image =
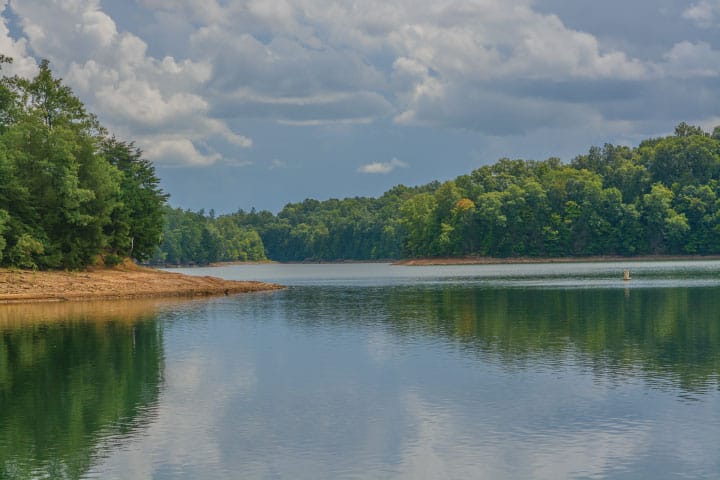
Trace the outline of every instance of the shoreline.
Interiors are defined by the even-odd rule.
[[[214,262],[203,264],[145,264],[143,267],[155,269],[191,269],[198,268],[219,267],[241,265],[257,265],[278,264],[282,262],[267,260],[265,261],[236,261]]]
[[[476,257],[472,256],[460,257],[431,257],[400,259],[342,260],[316,261],[293,261],[283,262],[279,261],[245,262],[241,261],[233,262],[216,262],[205,265],[191,265],[181,266],[175,265],[149,268],[164,268],[168,269],[183,268],[211,268],[231,266],[256,265],[331,265],[354,264],[388,264],[396,266],[486,265],[564,263],[597,263],[606,262],[613,263],[636,262],[692,261],[720,261],[720,255],[649,255],[627,256],[600,255],[599,256],[565,257],[510,257],[506,258],[492,257]]]
[[[80,271],[41,271],[0,269],[0,304],[136,299],[184,297],[205,297],[279,290],[285,288],[281,285],[263,282],[227,280],[208,276],[194,276],[143,267],[127,262],[122,265],[110,268],[104,267],[95,267]]]
[[[627,257],[619,256],[599,256],[577,257],[524,257],[506,258],[484,257],[449,257],[404,259],[393,262],[392,265],[401,266],[426,266],[459,265],[487,265],[520,264],[567,263],[601,263],[606,262],[611,263],[681,261],[713,261],[720,260],[720,255],[644,255]]]
[[[280,262],[269,260],[265,260],[263,261],[234,261],[216,262],[212,262],[207,265],[209,267],[218,267],[238,265],[259,265],[276,264]],[[180,266],[176,268],[188,268]]]

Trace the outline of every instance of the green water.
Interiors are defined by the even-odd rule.
[[[109,436],[131,438],[134,432],[140,431],[151,416],[147,409],[157,402],[162,382],[162,337],[159,325],[154,318],[138,318],[130,323],[110,320],[102,323],[74,318],[59,321],[53,320],[25,326],[2,326],[0,342],[0,478],[80,478],[92,467],[98,441]]]
[[[0,478],[550,478],[720,478],[720,263],[633,264],[633,281],[622,282],[623,264],[405,268],[382,265],[273,265],[190,270],[194,273],[279,281],[291,286],[285,291],[194,301],[139,305],[95,304],[68,308],[41,306],[0,310]]]

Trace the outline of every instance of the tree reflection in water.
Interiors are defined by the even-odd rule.
[[[147,302],[27,305],[3,306],[0,310],[0,470],[0,478],[79,478],[90,468],[101,440],[124,436],[146,423],[152,418],[163,380],[163,332],[156,320],[157,303]]]
[[[332,321],[339,328],[379,322],[400,338],[419,335],[430,336],[509,367],[557,365],[572,356],[572,362],[586,365],[598,375],[618,377],[638,374],[655,386],[671,385],[697,394],[720,385],[720,288],[577,289],[493,288],[432,285],[425,287],[391,287],[359,289],[298,289],[287,299],[285,315],[293,322],[305,322],[309,326],[319,318]],[[325,309],[334,315],[324,315]]]

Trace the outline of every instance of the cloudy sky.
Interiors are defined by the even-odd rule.
[[[227,212],[254,207],[276,211],[292,200],[380,194],[397,183],[412,185],[451,178],[503,157],[537,159],[558,156],[567,161],[592,145],[608,142],[634,145],[642,138],[669,133],[678,122],[686,121],[709,128],[720,123],[720,0],[290,0],[0,0],[3,22],[0,26],[0,51],[16,60],[9,72],[32,76],[38,59],[48,58],[53,68],[110,130],[123,139],[134,140],[156,164],[174,206]]]

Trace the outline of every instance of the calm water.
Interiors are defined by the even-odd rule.
[[[285,291],[196,301],[20,306],[0,307],[0,478],[197,479],[236,478],[340,479],[539,478],[720,478],[720,261],[628,264],[573,264],[441,267],[393,267],[381,264],[241,266],[187,270],[193,274],[276,281],[291,286]],[[622,269],[632,268],[633,281],[622,282]]]

